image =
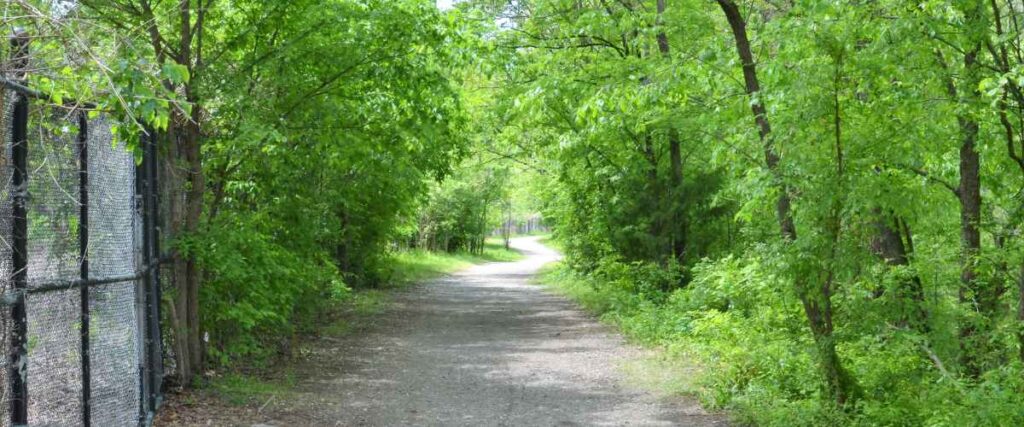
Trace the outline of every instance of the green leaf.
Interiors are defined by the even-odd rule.
[[[183,65],[175,63],[166,63],[162,69],[162,76],[166,79],[176,84],[183,84],[188,83],[190,79],[190,75],[187,67]]]

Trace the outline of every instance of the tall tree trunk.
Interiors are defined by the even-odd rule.
[[[960,136],[959,159],[959,182],[955,190],[960,206],[960,276],[959,299],[962,304],[981,308],[974,303],[987,297],[978,276],[977,262],[981,247],[980,230],[981,197],[980,186],[980,157],[976,147],[980,124],[969,111],[978,103],[980,96],[977,88],[980,81],[980,66],[977,56],[980,50],[981,42],[976,43],[962,55],[964,68],[959,84],[940,51],[936,51],[939,64],[947,73],[946,84],[948,94],[961,108],[957,118]],[[969,318],[961,324],[960,333],[961,363],[972,377],[980,376],[981,368],[976,357],[981,350],[977,336],[977,322]],[[965,12],[965,19],[968,26],[975,25],[981,20],[979,7]]]
[[[177,162],[185,175],[182,180],[185,185],[183,192],[184,202],[181,234],[176,234],[175,238],[195,234],[199,229],[204,201],[205,183],[202,167],[201,148],[201,109],[194,82],[201,46],[193,51],[194,36],[202,31],[202,21],[194,22],[191,13],[191,0],[179,0],[180,36],[177,63],[185,66],[193,79],[182,87],[186,99],[192,106],[191,115],[186,115],[180,111],[173,125],[178,128],[174,142],[179,145]],[[205,352],[200,321],[199,290],[201,273],[192,255],[179,256],[175,260],[175,271],[183,274],[175,274],[175,285],[178,290],[180,312],[183,334],[175,338],[185,345],[178,357],[188,359],[187,370],[181,373],[182,384],[187,386],[195,376],[202,373]]]
[[[965,114],[958,118],[962,140],[959,152],[960,158],[959,166],[960,178],[958,190],[961,209],[960,219],[961,249],[962,256],[961,265],[961,298],[966,302],[973,298],[979,297],[977,286],[978,275],[975,263],[980,251],[980,233],[979,224],[981,213],[980,173],[980,158],[976,148],[976,143],[979,130],[979,123]],[[973,62],[972,53],[965,62]]]
[[[671,173],[670,181],[672,201],[671,207],[672,211],[671,213],[674,230],[672,237],[672,252],[679,264],[684,264],[686,256],[687,220],[684,211],[684,204],[682,188],[682,160],[680,143],[678,133],[674,127],[669,130],[669,145],[670,151]]]
[[[506,250],[510,250],[510,240],[512,232],[512,203],[511,199],[507,201],[507,215],[503,229],[504,235],[504,246]]]
[[[204,186],[200,153],[200,143],[198,129],[190,117],[178,116],[168,133],[169,155],[164,161],[165,175],[169,178],[166,189],[170,206],[171,237],[178,238],[196,233],[201,220]],[[174,340],[178,379],[187,388],[203,367],[205,354],[202,336],[199,301],[200,271],[192,255],[177,253],[172,262],[172,284],[175,289],[171,322],[175,335]]]
[[[672,254],[681,265],[685,261],[686,241],[686,231],[685,216],[681,213],[683,203],[681,191],[682,177],[682,165],[680,141],[678,131],[675,127],[670,125],[668,135],[671,169],[670,183],[671,187],[671,216],[674,229],[671,238],[671,246]],[[670,44],[666,33],[662,30],[657,35],[657,39],[659,51],[663,57],[670,60]],[[663,26],[662,16],[666,8],[666,0],[657,0],[657,25]]]
[[[175,254],[171,264],[172,272],[171,283],[174,290],[171,305],[171,327],[174,332],[174,350],[177,376],[181,386],[190,387],[195,376],[201,370],[200,339],[198,309],[196,302],[198,298],[198,274],[193,258],[180,252]],[[169,128],[167,135],[167,156],[163,159],[165,174],[165,192],[169,206],[170,237],[175,239],[194,233],[198,222],[195,218],[193,179],[191,157],[187,131],[183,125],[187,120],[179,116]]]
[[[199,231],[205,192],[205,182],[202,169],[198,123],[199,106],[195,105],[193,109],[193,118],[186,127],[187,140],[184,142],[187,153],[189,171],[188,211],[186,221],[186,233],[191,234]],[[193,373],[199,375],[205,364],[205,345],[200,318],[200,305],[199,292],[201,273],[194,257],[189,256],[187,260],[187,272],[185,285],[188,293],[188,321],[191,365],[197,370]]]
[[[716,0],[723,12],[731,29],[742,68],[746,92],[751,99],[750,105],[758,129],[767,168],[775,175],[779,194],[776,206],[777,219],[783,239],[788,242],[796,241],[797,233],[791,212],[790,188],[782,180],[778,169],[780,159],[775,148],[766,109],[759,97],[760,87],[756,67],[746,29],[746,23],[734,0]],[[830,272],[819,289],[805,282],[807,278],[799,277],[794,285],[804,308],[818,351],[819,363],[825,382],[826,391],[838,406],[843,407],[851,400],[854,383],[843,367],[837,353],[832,320],[831,285],[832,275]]]
[[[751,98],[750,106],[759,132],[759,137],[761,141],[766,165],[771,172],[778,175],[778,166],[780,159],[775,147],[765,106],[759,97],[760,87],[754,60],[746,29],[746,23],[737,6],[733,0],[716,0],[726,17],[731,29],[741,63],[746,92]],[[777,175],[779,192],[776,208],[777,217],[783,238],[789,240],[795,240],[797,236],[795,225],[791,213],[791,201],[788,187]]]
[[[99,1],[93,2],[79,1],[84,9],[108,20],[129,20],[118,25],[134,25],[136,30],[148,36],[152,50],[152,59],[161,67],[170,64],[185,67],[190,77],[185,82],[166,79],[160,81],[165,91],[183,96],[192,109],[190,114],[178,105],[173,106],[165,134],[159,137],[161,154],[160,165],[163,204],[167,214],[160,217],[165,221],[169,239],[179,239],[199,231],[203,213],[204,196],[206,189],[202,166],[202,154],[203,98],[198,91],[200,76],[204,67],[203,56],[203,39],[207,9],[211,7],[212,0],[172,0],[168,6],[156,8],[162,14],[157,16],[152,0],[131,0],[119,2]],[[189,387],[197,373],[201,372],[204,362],[204,342],[200,322],[199,289],[202,275],[199,267],[190,254],[173,250],[170,281],[173,289],[165,302],[170,319],[177,375],[182,386]],[[176,19],[175,26],[163,18]]]
[[[646,176],[647,180],[646,191],[646,202],[649,206],[650,222],[648,232],[654,242],[653,247],[648,246],[649,251],[646,255],[663,262],[666,248],[663,244],[664,233],[665,229],[663,207],[662,186],[658,178],[658,159],[655,149],[653,138],[649,132],[644,138],[642,149],[642,154],[647,163]]]
[[[959,293],[960,303],[971,305],[988,297],[979,277],[977,263],[981,247],[980,228],[981,206],[980,175],[980,157],[976,147],[980,124],[968,111],[957,115],[961,141],[959,152],[959,182],[957,193],[960,204],[961,282]],[[978,102],[980,95],[977,90],[980,79],[980,67],[977,56],[980,50],[980,42],[963,54],[964,72],[960,86],[963,90],[958,90],[955,80],[949,83],[950,93],[962,107],[969,109]],[[961,326],[961,359],[969,374],[974,377],[979,376],[982,369],[978,361],[978,352],[982,349],[977,345],[978,322],[968,320]],[[968,18],[976,14],[969,12]],[[976,306],[983,309],[985,304]],[[971,21],[975,21],[979,18],[975,16]]]

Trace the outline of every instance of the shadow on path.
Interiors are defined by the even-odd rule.
[[[639,425],[644,426],[693,425],[726,425],[721,417],[706,414],[697,403],[679,398],[661,399],[651,394],[625,386],[618,365],[640,355],[617,334],[580,311],[573,303],[527,283],[540,267],[559,256],[539,243],[537,238],[513,239],[513,247],[528,256],[520,262],[483,264],[396,295],[395,303],[364,333],[341,338],[328,338],[318,341],[297,372],[297,399],[282,415],[290,419],[298,417],[313,425],[394,426],[402,425],[533,426]]]

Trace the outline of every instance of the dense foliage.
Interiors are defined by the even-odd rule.
[[[1024,423],[1024,267],[1021,213],[1024,100],[1021,95],[1021,8],[1014,2],[969,0],[906,2],[638,0],[474,1],[466,13],[493,14],[505,30],[495,30],[495,108],[508,155],[527,155],[548,177],[545,213],[565,247],[570,273],[591,287],[596,306],[642,338],[694,354],[707,364],[708,400],[716,406],[737,408],[744,419],[759,424],[943,424],[1016,425]]]
[[[428,200],[418,212],[417,226],[413,234],[408,237],[410,246],[424,248],[429,250],[453,252],[458,251],[467,251],[480,254],[484,247],[484,241],[491,231],[498,215],[503,214],[499,209],[504,198],[504,184],[508,177],[508,169],[482,168],[478,166],[467,165],[459,169],[458,173],[445,182],[434,185]]]
[[[237,17],[260,20],[263,33],[245,35],[235,58],[223,61],[224,70],[214,73],[230,90],[219,91],[218,114],[212,118],[216,132],[204,142],[204,169],[210,194],[206,197],[202,229],[179,241],[183,250],[194,257],[204,274],[200,297],[203,305],[203,328],[218,334],[212,352],[224,358],[254,355],[267,348],[266,336],[288,337],[294,325],[310,324],[294,316],[315,314],[334,296],[344,295],[346,285],[372,285],[381,279],[384,251],[402,217],[414,211],[428,181],[447,174],[449,161],[461,152],[459,100],[445,65],[455,61],[451,47],[459,43],[451,25],[425,2],[336,2],[328,5],[312,1],[304,5],[293,3],[271,23],[262,15],[276,12],[276,7]]]
[[[30,41],[32,66],[26,83],[56,97],[91,100],[120,119],[119,142],[132,146],[147,128],[158,133],[163,164],[161,168],[165,247],[173,255],[163,308],[175,373],[186,386],[206,367],[263,359],[288,350],[297,329],[316,325],[310,319],[354,286],[372,286],[388,276],[384,262],[388,246],[407,218],[414,217],[432,182],[444,177],[466,150],[465,121],[456,71],[470,45],[460,23],[442,14],[430,0],[352,0],[267,2],[191,0],[173,1],[130,0],[61,2],[19,0],[3,5],[4,28],[22,27]]]
[[[373,286],[389,277],[385,260],[394,249],[484,252],[487,235],[505,233],[540,207],[566,252],[565,266],[552,277],[635,336],[704,363],[706,401],[755,424],[1024,424],[1024,49],[1020,32],[1024,10],[1015,0],[842,1],[821,0],[466,0],[445,12],[428,0],[229,0],[11,0],[3,6],[3,28],[21,27],[32,42],[28,85],[50,93],[52,102],[86,98],[119,119],[119,142],[132,147],[144,131],[159,135],[165,245],[172,257],[164,310],[178,378],[186,385],[205,368],[287,352],[294,334],[353,286]]]

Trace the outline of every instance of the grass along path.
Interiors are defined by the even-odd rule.
[[[490,238],[485,243],[485,248],[482,254],[474,254],[462,252],[452,253],[434,252],[418,249],[397,252],[392,255],[394,266],[390,283],[399,285],[410,283],[416,283],[438,277],[445,274],[450,274],[477,264],[481,264],[489,262],[509,262],[521,260],[523,255],[516,251],[504,249],[503,240]]]

